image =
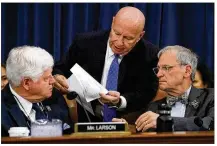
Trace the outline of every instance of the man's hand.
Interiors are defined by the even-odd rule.
[[[149,111],[144,113],[136,120],[135,125],[136,123],[136,129],[139,131],[143,130],[142,131],[142,132],[146,131],[148,129],[152,128],[156,128],[157,120],[157,119],[159,115],[160,114],[157,114],[151,111]]]
[[[127,121],[125,119],[121,118],[114,118],[113,117],[112,122],[126,122],[127,124]]]
[[[121,99],[120,98],[120,93],[116,91],[109,91],[108,94],[106,94],[100,93],[101,98],[100,99],[99,98],[100,102],[114,105],[117,105]]]
[[[60,91],[65,94],[68,93],[68,89],[67,91],[68,87],[67,80],[63,75],[55,74],[57,75],[54,75],[55,80],[54,87],[58,89]]]

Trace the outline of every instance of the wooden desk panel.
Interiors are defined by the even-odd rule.
[[[163,133],[135,133],[129,134],[131,133],[125,133],[119,134],[115,133],[105,134],[106,133],[100,134],[102,133],[94,134],[90,134],[78,135],[74,134],[70,135],[65,135],[61,137],[52,137],[36,138],[26,137],[22,138],[18,138],[2,137],[1,143],[5,143],[69,143],[84,144],[99,143],[97,144],[108,143],[106,144],[111,143],[111,144],[116,143],[118,144],[123,143],[127,143],[131,144],[136,143],[153,143],[157,144],[158,143],[162,144],[173,143],[178,143],[191,144],[189,143],[198,144],[206,143],[209,144],[213,144],[214,142],[214,132],[212,131],[203,132],[199,131],[201,132],[185,132]]]

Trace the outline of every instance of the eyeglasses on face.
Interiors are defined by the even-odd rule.
[[[165,73],[166,72],[168,72],[173,68],[178,65],[183,65],[181,64],[176,64],[174,65],[164,65],[160,67],[160,66],[153,68],[154,73],[157,75],[160,70]]]

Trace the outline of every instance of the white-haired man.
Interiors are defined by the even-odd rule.
[[[65,125],[63,133],[72,133],[73,124],[70,119],[67,106],[63,96],[56,91],[53,90],[53,85],[55,81],[52,75],[52,70],[54,63],[53,57],[46,51],[38,47],[28,46],[20,46],[22,47],[13,48],[10,52],[7,61],[6,65],[7,75],[9,83],[2,91],[2,120],[1,124],[2,132],[2,136],[8,136],[8,130],[12,127],[26,127],[30,128],[31,121],[35,121],[38,119],[58,119],[62,120],[63,124]]]

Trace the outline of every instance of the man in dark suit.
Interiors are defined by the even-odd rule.
[[[214,115],[214,90],[210,88],[211,89],[197,89],[191,85],[194,79],[197,65],[197,55],[190,51],[190,50],[180,46],[168,46],[161,50],[158,54],[159,59],[158,66],[153,69],[155,73],[159,79],[159,88],[167,93],[168,95],[166,98],[150,103],[145,113],[144,113],[136,120],[135,124],[138,131],[147,131],[155,129],[157,124],[157,119],[159,116],[158,111],[158,106],[163,103],[168,104],[172,106],[171,115],[174,121],[174,131],[190,131],[209,130],[210,127],[213,127]],[[122,119],[113,119],[113,121],[119,121]]]
[[[7,61],[7,76],[10,83],[2,90],[1,95],[2,106],[1,107],[1,116],[2,114],[1,122],[2,136],[8,136],[8,130],[12,127],[27,127],[30,129],[31,122],[34,122],[39,119],[60,119],[63,124],[63,133],[68,134],[73,132],[73,124],[70,118],[67,105],[62,94],[53,89],[54,79],[52,75],[52,69],[54,62],[52,56],[47,52],[43,49],[37,47],[27,46],[23,46],[12,49],[9,54]]]
[[[98,102],[98,100],[92,101],[92,106],[97,115],[100,104],[99,101],[103,104],[106,103],[117,107],[117,116],[118,116],[140,109],[149,103],[156,94],[158,84],[157,79],[151,69],[157,64],[157,56],[158,48],[144,39],[144,33],[145,18],[141,11],[133,7],[125,7],[118,11],[118,12],[113,19],[110,32],[106,31],[94,32],[77,35],[74,40],[68,51],[62,60],[55,65],[54,69],[55,71],[56,87],[63,92],[67,92],[68,85],[66,84],[66,80],[71,74],[70,69],[76,62],[89,73],[94,78],[105,87],[108,89],[107,86],[109,70],[111,67],[112,61],[117,54],[118,58],[119,68],[118,71],[117,88],[110,91],[108,95],[100,94],[102,96]],[[87,117],[86,119],[78,108],[79,121],[87,121]],[[90,115],[92,121],[103,121],[100,117]]]

